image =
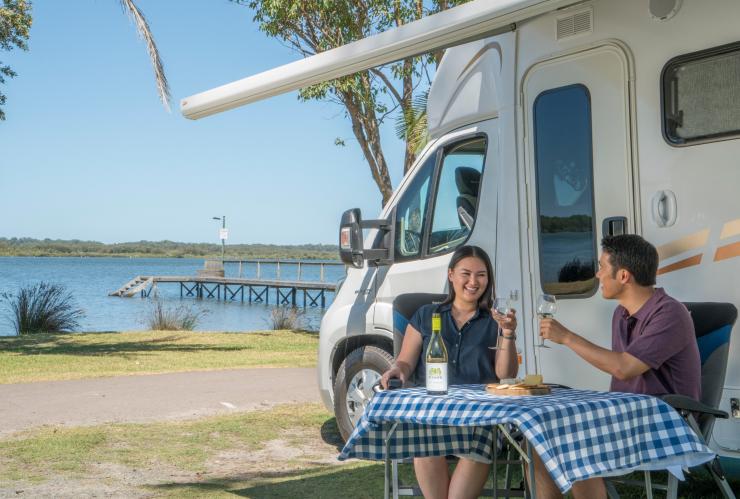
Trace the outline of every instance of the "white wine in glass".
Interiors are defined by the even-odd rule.
[[[538,299],[537,312],[539,319],[553,318],[557,310],[557,302],[555,296],[548,294],[541,294]],[[540,336],[540,343],[537,347],[544,348],[551,348],[545,344],[545,339]]]
[[[510,306],[509,299],[500,297],[495,299],[493,304],[493,308],[496,313],[502,315],[506,315],[511,311]],[[497,343],[498,346],[499,338],[501,332],[501,328],[499,324],[498,328]],[[500,347],[495,346],[493,347],[488,348],[492,350],[496,350]]]

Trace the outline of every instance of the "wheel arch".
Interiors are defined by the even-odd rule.
[[[359,334],[345,337],[335,345],[331,355],[331,372],[332,386],[336,380],[337,373],[343,361],[350,353],[358,348],[366,346],[375,346],[384,350],[392,356],[394,351],[393,346],[393,338],[377,333],[371,334]]]

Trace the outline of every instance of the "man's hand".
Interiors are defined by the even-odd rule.
[[[388,389],[388,380],[392,378],[396,378],[401,380],[402,384],[405,385],[406,381],[406,376],[402,369],[398,365],[394,364],[391,368],[382,375],[380,381],[381,386],[384,390]]]
[[[555,319],[547,318],[540,321],[540,336],[545,339],[552,341],[559,344],[564,344],[567,340],[569,336],[574,334],[557,321]]]

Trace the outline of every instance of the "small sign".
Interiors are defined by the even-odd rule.
[[[220,229],[219,230],[219,238],[222,240],[227,240],[228,238],[228,229],[224,228]]]

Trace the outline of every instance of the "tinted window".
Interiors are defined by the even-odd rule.
[[[534,135],[540,262],[540,278],[544,292],[557,295],[580,295],[592,292],[596,286],[595,271],[597,261],[594,218],[592,149],[590,97],[587,88],[582,85],[574,85],[542,92],[534,102]]]
[[[664,68],[662,77],[663,95],[663,129],[666,140],[673,145],[683,145],[695,142],[721,139],[740,135],[740,42],[674,58]]]
[[[477,139],[453,146],[447,149],[441,167],[438,181],[429,242],[429,254],[439,254],[450,251],[463,243],[471,232],[476,216],[481,177],[485,156],[486,141],[482,137]]]
[[[396,213],[395,238],[395,248],[394,261],[405,261],[415,259],[420,256],[422,247],[424,223],[426,216],[431,179],[436,161],[436,155],[432,154],[425,162],[417,172],[402,196],[397,206]]]

